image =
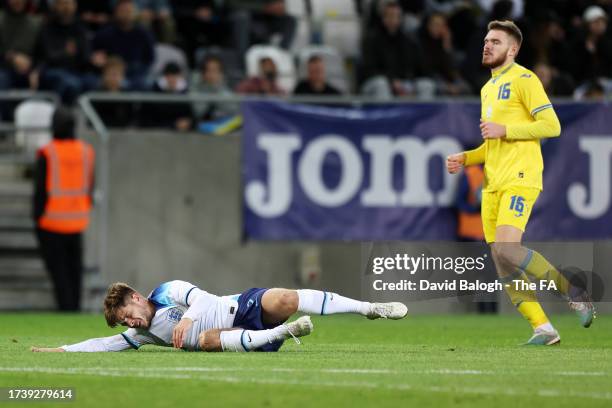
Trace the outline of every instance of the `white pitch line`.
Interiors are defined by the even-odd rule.
[[[166,372],[159,373],[152,372],[153,368],[139,371],[122,368],[77,368],[73,367],[65,368],[41,367],[0,367],[0,371],[9,372],[35,372],[49,374],[86,375],[105,377],[134,378],[158,378],[184,380],[184,379],[231,383],[244,383],[309,386],[338,387],[379,389],[406,391],[471,394],[533,397],[534,395],[542,397],[569,397],[612,400],[612,392],[580,392],[552,389],[544,389],[533,392],[526,392],[521,389],[513,389],[506,387],[500,389],[480,387],[467,387],[425,386],[405,384],[387,384],[381,385],[368,382],[342,381],[308,381],[293,379],[250,377],[245,378],[233,376],[175,374]],[[212,367],[209,372],[223,371]],[[224,371],[244,371],[240,369],[230,369]],[[206,369],[204,366],[199,369]]]
[[[459,376],[466,375],[485,375],[508,374],[524,375],[525,371],[498,370],[494,371],[488,370],[458,369],[444,368],[424,370],[367,369],[335,368],[302,368],[280,367],[207,367],[196,366],[192,367],[150,367],[149,370],[156,370],[184,372],[222,372],[255,371],[259,372],[266,371],[274,372],[307,373],[352,374],[386,374],[391,375],[414,374],[426,374],[455,375]],[[546,371],[546,375],[571,376],[591,376],[598,377],[612,375],[605,372],[563,371],[556,372],[552,371]],[[143,368],[135,367],[70,367],[61,369],[64,370],[96,371],[103,369],[114,371],[139,371]],[[0,371],[14,370],[12,368],[0,367]],[[22,367],[23,370],[29,370],[29,367]]]
[[[604,372],[591,372],[571,371],[560,371],[562,372],[558,372],[554,373],[554,374],[562,376],[607,376],[608,374]]]

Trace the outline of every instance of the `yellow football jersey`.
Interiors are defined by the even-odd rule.
[[[485,182],[484,191],[495,191],[502,190],[510,186],[522,186],[542,189],[543,162],[539,138],[557,136],[560,132],[560,126],[549,99],[540,81],[534,73],[516,63],[497,69],[492,78],[481,88],[481,120],[506,125],[506,139],[487,139],[484,144]]]

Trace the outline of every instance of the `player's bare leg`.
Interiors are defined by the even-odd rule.
[[[398,302],[382,303],[375,303],[365,302],[341,296],[336,293],[307,289],[290,290],[288,289],[274,288],[266,291],[262,297],[263,321],[267,324],[275,324],[286,321],[291,315],[299,311],[303,313],[325,315],[343,313],[349,313],[360,314],[371,319],[385,318],[397,320],[405,317],[407,313],[407,307],[403,304]]]
[[[224,351],[245,352],[257,349],[265,345],[283,341],[290,338],[294,338],[299,345],[297,338],[305,336],[311,333],[314,328],[309,316],[303,316],[292,322],[286,324],[282,324],[274,328],[265,330],[225,329],[226,330],[214,329],[210,329],[203,332],[199,335],[198,343],[201,350],[208,352],[219,352]]]

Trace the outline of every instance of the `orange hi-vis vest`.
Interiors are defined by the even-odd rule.
[[[479,240],[484,240],[484,235],[481,214],[479,213],[470,213],[463,211],[459,211],[458,220],[458,237]],[[476,192],[483,186],[484,178],[484,172],[480,166],[469,166],[465,168],[465,174],[469,185],[468,202],[471,204],[476,204],[477,202]]]
[[[90,192],[93,175],[95,158],[93,148],[87,143],[79,140],[69,139],[54,140],[39,150],[39,154],[43,154],[46,159],[46,178],[47,200],[43,214],[38,223],[40,228],[48,231],[60,233],[78,233],[83,231],[88,227],[91,204]]]

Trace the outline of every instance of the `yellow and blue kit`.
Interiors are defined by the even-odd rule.
[[[543,161],[540,146],[540,139],[559,136],[561,129],[560,124],[552,105],[540,81],[533,72],[516,63],[512,63],[496,70],[489,81],[481,88],[481,119],[486,122],[492,122],[506,126],[506,138],[488,139],[476,149],[466,152],[465,166],[484,162],[485,172],[485,180],[483,189],[482,214],[484,234],[487,242],[495,242],[495,228],[500,225],[512,225],[524,231],[533,206],[542,188]]]

